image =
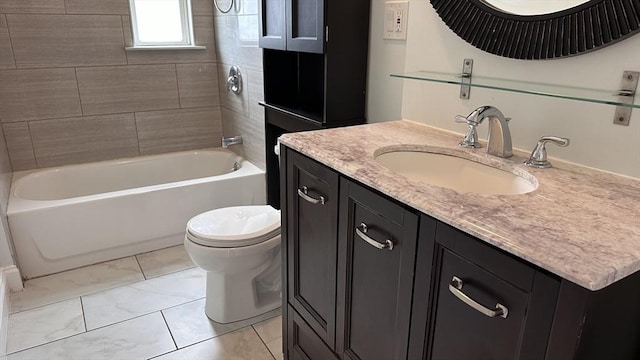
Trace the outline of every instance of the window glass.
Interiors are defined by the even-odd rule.
[[[132,24],[134,36],[134,44],[140,46],[152,46],[193,45],[190,4],[190,0],[131,0]]]

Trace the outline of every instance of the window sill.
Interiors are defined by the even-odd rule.
[[[186,46],[137,46],[125,47],[125,51],[156,51],[177,50],[206,50],[206,46],[188,45]]]

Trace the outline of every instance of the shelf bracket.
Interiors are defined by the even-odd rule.
[[[628,71],[624,71],[622,79],[620,89],[617,94],[619,103],[627,104],[630,106],[617,106],[615,112],[613,123],[619,125],[629,126],[629,123],[632,111],[632,107],[636,93],[639,77],[640,79],[640,72]]]
[[[470,86],[472,74],[473,64],[473,59],[464,59],[463,63],[463,67],[462,71],[460,75],[461,80],[460,99],[470,99]]]

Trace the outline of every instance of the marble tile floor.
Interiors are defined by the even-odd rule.
[[[121,360],[137,359],[224,360],[265,360],[282,359],[281,314],[279,309],[257,317],[229,324],[219,324],[208,319],[204,313],[205,273],[192,263],[182,245],[68,271],[27,281],[23,291],[11,294],[7,350],[7,360],[67,360],[71,359],[86,360],[98,359]]]

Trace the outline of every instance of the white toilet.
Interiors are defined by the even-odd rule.
[[[234,322],[262,314],[281,306],[281,297],[280,212],[269,206],[239,206],[216,209],[197,215],[188,222],[184,242],[186,251],[195,264],[207,272],[205,313],[211,319],[220,323]]]

